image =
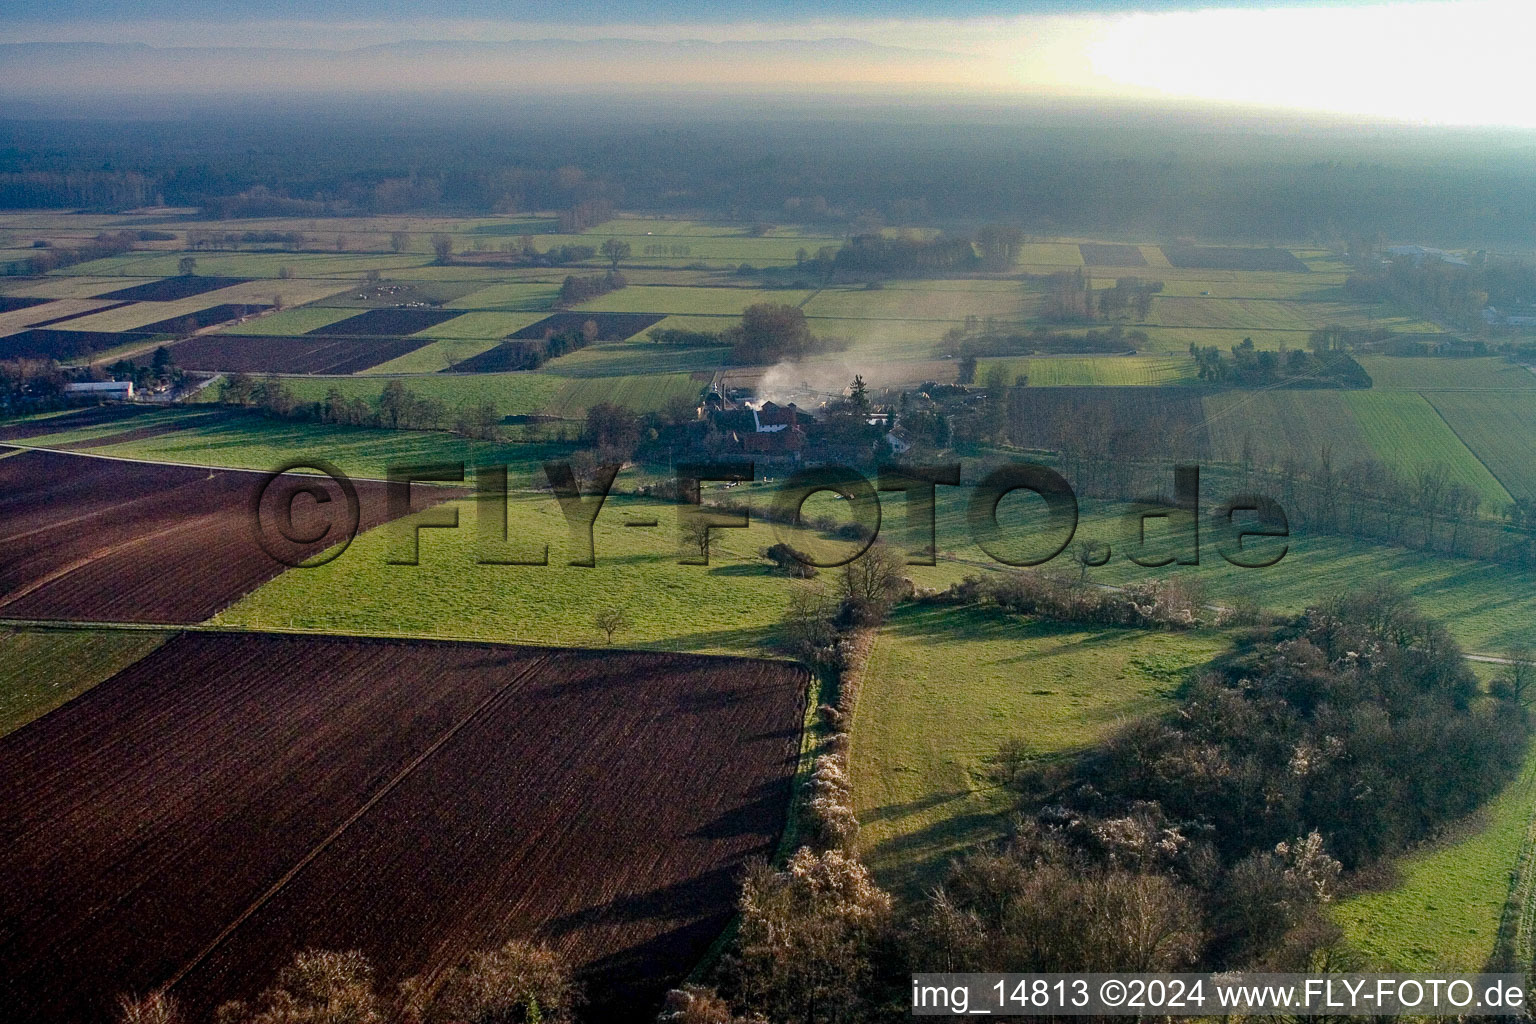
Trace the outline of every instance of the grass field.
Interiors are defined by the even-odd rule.
[[[479,311],[467,313],[418,332],[417,336],[451,340],[463,340],[480,339],[499,340],[521,328],[538,321],[544,314],[535,312]]]
[[[4,735],[47,713],[149,653],[168,639],[169,634],[143,630],[79,630],[31,628],[0,628],[0,735]]]
[[[513,311],[545,310],[552,306],[558,294],[558,286],[546,283],[507,283],[492,285],[478,289],[447,303],[447,308],[482,309],[497,309]]]
[[[1536,374],[1526,367],[1494,357],[1482,358],[1458,358],[1363,356],[1358,360],[1371,376],[1375,389],[1438,390],[1536,390]]]
[[[1155,327],[1247,332],[1258,331],[1285,331],[1294,333],[1290,347],[1306,347],[1308,332],[1331,325],[1354,328],[1381,327],[1408,333],[1438,333],[1440,328],[1419,318],[1396,314],[1384,307],[1318,299],[1300,300],[1290,296],[1263,298],[1250,296],[1223,298],[1218,296],[1161,294],[1155,299],[1147,325]],[[1242,291],[1247,284],[1245,280],[1233,290]],[[1293,275],[1305,281],[1311,275]],[[1284,287],[1275,287],[1274,291],[1284,293]],[[1316,282],[1306,282],[1310,287],[1317,288]]]
[[[571,377],[616,376],[633,374],[689,372],[711,370],[722,365],[730,350],[717,346],[694,348],[678,348],[656,345],[645,340],[643,334],[623,342],[595,344],[550,361],[540,371],[554,376]],[[658,327],[668,326],[680,318],[670,318],[661,322]]]
[[[360,281],[373,268],[387,273],[419,265],[427,261],[427,257],[412,254],[372,253],[306,253],[264,251],[195,253],[199,275],[277,279],[286,267],[294,278],[349,278]],[[83,263],[57,272],[61,275],[155,277],[170,277],[178,274],[179,253],[137,252]]]
[[[1470,651],[1495,653],[1518,640],[1536,645],[1536,592],[1531,571],[1486,562],[1429,555],[1423,552],[1336,537],[1297,535],[1288,539],[1285,557],[1267,570],[1232,567],[1220,557],[1207,522],[1199,566],[1146,569],[1127,561],[1123,538],[1125,505],[1080,498],[1080,519],[1076,537],[1108,542],[1113,548],[1111,560],[1103,567],[1090,570],[1089,579],[1110,585],[1167,576],[1201,584],[1213,603],[1249,596],[1264,606],[1291,613],[1373,581],[1390,580],[1415,599],[1426,612],[1444,620],[1451,632]],[[968,488],[938,488],[937,525],[941,564],[949,557],[957,572],[975,572],[997,567],[970,539],[964,520]],[[1037,524],[1010,508],[1012,497],[999,506],[999,520],[1011,549],[1027,550]],[[1078,568],[1065,554],[1047,565],[1049,569],[1077,575]],[[1203,480],[1202,499],[1211,502],[1222,493],[1216,480]]]
[[[1390,578],[1434,614],[1444,619],[1455,636],[1472,651],[1495,652],[1518,640],[1536,643],[1536,594],[1529,571],[1484,562],[1429,556],[1421,552],[1335,538],[1300,536],[1291,538],[1285,559],[1269,570],[1237,569],[1220,560],[1208,538],[1201,565],[1177,570],[1203,583],[1213,601],[1248,595],[1273,608],[1292,611],[1370,580]],[[354,476],[383,478],[389,466],[449,461],[512,464],[515,487],[543,480],[535,475],[540,461],[566,456],[569,446],[479,442],[441,433],[397,432],[272,421],[256,416],[226,416],[219,413],[185,429],[95,449],[102,454],[190,463],[268,469],[302,455],[327,459]],[[916,580],[937,582],[996,567],[969,539],[964,520],[968,488],[939,488],[939,567],[912,574]],[[1084,500],[1079,535],[1118,542],[1121,507]],[[1092,571],[1091,578],[1109,584],[1169,573],[1135,567],[1117,550],[1109,565]],[[724,534],[726,549],[745,556],[771,542],[754,531]],[[668,549],[668,531],[619,529],[620,551],[646,537]],[[741,592],[722,588],[711,598],[739,606]],[[151,415],[173,422],[197,414],[169,410]],[[36,437],[26,443],[46,445],[72,436]],[[379,380],[340,383],[377,390]],[[707,614],[729,619],[729,609],[712,607]],[[538,375],[490,375],[538,382]],[[94,427],[93,437],[122,428]],[[1052,568],[1074,571],[1064,558]],[[322,389],[329,381],[306,382]],[[763,501],[773,485],[764,485]],[[581,633],[576,627],[562,637]]]
[[[1536,749],[1533,745],[1521,774],[1492,802],[1442,840],[1405,857],[1394,865],[1400,880],[1390,889],[1358,895],[1340,902],[1332,912],[1349,942],[1382,967],[1402,971],[1458,970],[1471,972],[1483,969],[1494,949],[1501,917],[1511,890],[1511,875],[1533,825],[1533,810],[1536,806]]]
[[[840,287],[822,289],[804,306],[807,316],[904,320],[964,320],[966,316],[1013,318],[1023,315],[1036,302],[1017,283],[983,280],[934,282],[949,287],[926,287],[931,282],[897,282],[879,289]]]
[[[611,312],[642,312],[704,315],[739,316],[747,306],[766,303],[797,306],[812,293],[804,290],[788,289],[770,290],[738,287],[646,286],[627,287],[578,304],[574,308],[579,310]]]
[[[661,411],[672,398],[681,398],[696,402],[704,385],[685,372],[614,377],[588,377],[567,379],[544,409],[546,413],[567,418],[580,418],[590,406],[603,402],[610,402],[641,413]]]
[[[1001,368],[1010,384],[1021,374],[1028,375],[1030,386],[1164,386],[1196,383],[1194,362],[1187,356],[1140,356],[1084,357],[1063,356],[979,360],[976,378],[982,383],[996,366]]]
[[[477,355],[498,344],[500,340],[493,338],[467,340],[437,340],[396,358],[360,371],[359,376],[399,374],[434,374],[450,369],[454,364]]]
[[[131,331],[146,325],[187,316],[220,304],[220,300],[210,296],[218,296],[221,292],[209,292],[191,298],[168,302],[138,302],[86,316],[60,325],[63,329],[86,331]]]
[[[511,464],[515,480],[527,478],[543,459],[568,456],[569,445],[539,445],[476,441],[445,432],[395,431],[270,420],[258,415],[176,409],[146,414],[128,426],[181,425],[187,428],[93,449],[100,454],[173,463],[267,470],[300,457],[315,457],[329,461],[353,477],[383,479],[391,466],[463,461],[468,464]],[[382,381],[364,378],[289,378],[290,382],[318,386],[322,396],[329,383],[359,388],[363,397],[376,397]],[[26,444],[42,446],[103,436],[128,429],[120,424],[81,431],[31,437]],[[414,378],[412,383],[429,380],[445,378]]]
[[[62,299],[86,298],[122,288],[125,284],[119,277],[104,277],[83,276],[71,277],[24,278],[9,280],[0,279],[0,294],[33,296]]]
[[[539,413],[560,392],[562,381],[543,375],[523,372],[502,374],[428,375],[404,378],[400,381],[417,395],[442,401],[451,409],[486,402],[490,402],[501,416]],[[283,380],[301,401],[318,401],[334,386],[347,398],[360,397],[374,404],[388,381],[377,376],[361,376],[354,377],[288,377]]]
[[[109,305],[108,300],[84,298],[54,300],[40,304],[0,314],[0,335],[7,335],[21,331],[34,324],[65,316],[81,316]]]
[[[1165,268],[1149,275],[1165,282],[1160,297],[1168,300],[1178,298],[1343,301],[1342,289],[1323,284],[1318,275],[1268,271],[1245,272],[1177,270]],[[1149,277],[1148,270],[1143,269],[1138,276]]]
[[[1463,442],[1475,453],[1513,496],[1528,498],[1536,496],[1536,393],[1526,392],[1477,393],[1471,392],[1433,392],[1424,396]]]
[[[312,330],[330,325],[355,314],[352,309],[311,306],[302,308],[290,308],[249,320],[245,323],[224,328],[221,333],[249,335],[278,336],[302,335]]]
[[[933,883],[947,856],[1005,834],[1011,795],[990,779],[989,768],[1002,743],[1018,740],[1043,756],[1086,747],[1129,719],[1168,708],[1171,695],[1190,669],[1211,659],[1226,643],[1219,634],[1175,634],[1068,626],[1028,620],[992,609],[909,606],[899,610],[882,630],[863,677],[852,733],[852,770],[862,854],[883,884],[909,889]]]
[[[250,627],[474,638],[545,644],[589,645],[601,640],[591,621],[595,611],[607,605],[626,606],[632,625],[614,638],[618,646],[713,653],[762,653],[770,642],[795,582],[772,573],[756,552],[772,542],[767,526],[722,531],[710,566],[679,565],[674,506],[615,495],[610,497],[594,524],[595,568],[569,566],[568,530],[559,507],[550,495],[514,494],[507,517],[516,557],[527,557],[548,544],[548,566],[480,565],[474,506],[459,501],[460,529],[422,531],[420,566],[385,564],[397,539],[379,530],[361,535],[341,558],[317,569],[283,575],[218,616],[217,623]],[[626,528],[627,519],[658,519],[658,527]]]
[[[1308,391],[1279,389],[1266,391],[1224,391],[1202,398],[1213,457],[1219,461],[1240,462],[1246,444],[1258,464],[1277,462],[1286,455],[1293,455],[1306,462],[1316,461],[1327,448],[1336,466],[1377,458],[1375,450],[1369,445],[1343,392],[1327,390]]]
[[[1364,436],[1384,464],[1408,475],[1438,465],[1445,466],[1451,478],[1479,494],[1488,510],[1501,510],[1512,501],[1508,491],[1447,424],[1434,407],[1421,395],[1397,392],[1351,392],[1346,397]]]

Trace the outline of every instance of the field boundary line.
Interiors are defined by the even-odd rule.
[[[1437,405],[1422,393],[1418,396],[1433,410],[1438,418],[1458,441],[1498,484],[1506,493],[1510,500],[1514,501],[1514,492],[1510,487],[1483,459],[1477,452],[1456,430]]]
[[[12,454],[28,451],[35,451],[143,465],[198,469],[211,471],[252,474],[260,476],[270,475],[271,471],[239,467],[135,458],[98,452],[47,446],[0,439],[0,448],[16,449]],[[348,474],[350,480],[387,484],[389,479]],[[321,476],[325,474],[289,472],[294,476]],[[425,481],[415,481],[411,486],[438,486]]]
[[[162,992],[169,991],[202,963],[257,912],[348,830],[402,783],[421,765],[493,705],[512,692],[551,660],[551,655],[544,654],[534,657],[525,669],[484,699],[467,715],[447,730],[424,750],[409,762],[355,811],[315,846],[229,924],[209,943],[158,989]]]
[[[1510,871],[1510,884],[1495,936],[1494,945],[1486,963],[1489,970],[1515,970],[1528,975],[1536,964],[1536,807],[1527,814],[1519,849]],[[1536,786],[1536,771],[1527,766],[1510,788],[1519,786],[1524,796],[1529,797]]]

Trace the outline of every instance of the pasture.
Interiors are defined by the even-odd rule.
[[[1430,402],[1418,394],[1386,392],[1350,392],[1345,401],[1354,412],[1361,431],[1382,462],[1406,475],[1440,466],[1444,466],[1450,479],[1470,489],[1480,497],[1488,509],[1501,510],[1512,501],[1509,492],[1448,425]]]
[[[907,606],[882,629],[862,678],[854,721],[851,760],[862,856],[884,884],[911,891],[936,883],[949,856],[1007,834],[1012,795],[996,779],[998,750],[1006,744],[1018,744],[1032,756],[1047,758],[1086,748],[1126,722],[1170,708],[1173,695],[1192,669],[1212,659],[1226,641],[1216,633],[1181,634],[1055,624],[1007,614],[997,609]]]
[[[1005,379],[1011,384],[1021,375],[1026,375],[1030,386],[1049,387],[1094,386],[1171,386],[1196,384],[1195,363],[1187,356],[1064,356],[979,359],[976,376],[977,382],[984,382],[996,367],[1002,369]]]
[[[1467,445],[1512,496],[1529,499],[1536,496],[1536,391],[1483,392],[1463,392],[1428,392],[1424,396],[1463,443]],[[1498,513],[1503,507],[1495,506],[1488,511]]]

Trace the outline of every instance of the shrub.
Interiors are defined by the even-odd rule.
[[[475,954],[448,979],[439,995],[421,1016],[428,1022],[450,1024],[531,1024],[534,1020],[555,1024],[572,1020],[580,998],[568,963],[548,946],[513,939],[500,949]]]
[[[785,543],[780,542],[772,545],[763,552],[763,556],[773,564],[777,570],[793,578],[808,579],[816,577],[819,573],[818,568],[801,560],[793,547]]]
[[[119,1000],[119,1024],[181,1024],[185,1020],[175,999],[161,992],[157,992],[138,999],[128,996],[122,996]]]
[[[386,1019],[384,1004],[375,993],[372,968],[362,953],[308,950],[298,954],[292,963],[279,974],[276,984],[260,993],[253,1007],[237,1002],[223,1004],[216,1012],[216,1024],[381,1024]]]

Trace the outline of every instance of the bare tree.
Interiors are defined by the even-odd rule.
[[[760,862],[748,869],[741,895],[738,940],[742,992],[748,1004],[776,1019],[811,1023],[864,1019],[864,989],[873,974],[873,951],[891,916],[891,897],[877,886],[859,860],[834,849],[819,855],[803,847],[792,856],[782,872]]]
[[[595,628],[604,634],[608,645],[612,644],[615,633],[629,627],[630,621],[625,608],[618,606],[601,609],[596,612],[593,620]]]
[[[178,261],[178,273],[182,276],[193,276],[196,272],[197,262],[195,257],[189,256],[182,256]]]
[[[119,998],[119,1024],[180,1024],[185,1020],[175,999],[162,992],[156,992],[138,999],[126,995]]]
[[[409,247],[410,236],[404,231],[396,231],[391,233],[389,240],[389,244],[391,251],[398,253],[405,251]]]
[[[854,607],[860,617],[876,621],[882,619],[899,590],[905,563],[899,553],[883,542],[876,541],[860,556],[842,567],[841,582],[844,599]]]
[[[662,1011],[657,1020],[663,1024],[748,1024],[747,1020],[734,1015],[726,1001],[715,990],[695,984],[684,984],[681,988],[668,991]]]
[[[630,244],[615,238],[609,238],[599,247],[599,252],[610,261],[611,268],[616,271],[620,261],[630,256],[632,249]]]
[[[446,263],[452,255],[453,249],[453,240],[451,236],[445,233],[436,233],[431,236],[431,243],[437,262]]]
[[[510,1024],[537,1020],[549,1024],[560,1024],[570,1021],[581,996],[568,963],[557,953],[546,946],[515,939],[499,949],[475,954],[450,976],[434,1000],[416,978],[404,984],[406,1006],[425,1022],[463,1022],[467,1024]]]
[[[1505,662],[1501,667],[1494,682],[1497,691],[1519,707],[1528,707],[1532,698],[1532,687],[1536,682],[1536,653],[1527,645],[1517,644],[1504,651]]]
[[[276,985],[263,991],[251,1007],[241,1003],[228,1003],[217,1008],[215,1024],[385,1024],[387,1007],[375,992],[372,969],[362,953],[309,950],[297,955],[292,963],[280,973]]]
[[[696,552],[704,563],[708,562],[714,537],[710,530],[708,521],[695,516],[684,517],[681,529],[682,545],[685,551]]]
[[[1074,544],[1072,550],[1072,558],[1080,565],[1080,580],[1086,580],[1088,569],[1105,565],[1110,557],[1110,546],[1104,542],[1080,537]]]

